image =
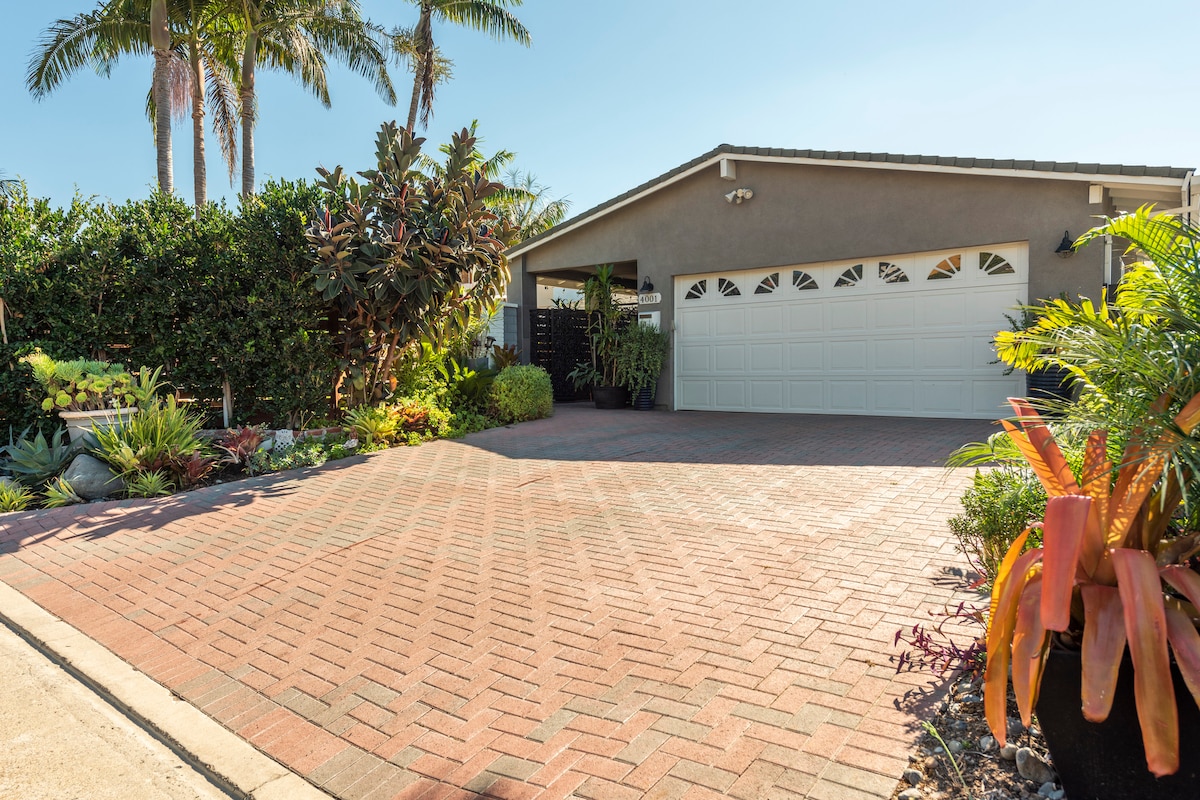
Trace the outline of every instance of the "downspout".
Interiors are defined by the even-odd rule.
[[[1113,256],[1112,237],[1109,233],[1104,236],[1104,285],[1106,290],[1113,285],[1113,267],[1112,260]]]

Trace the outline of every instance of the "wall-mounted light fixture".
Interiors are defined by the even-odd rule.
[[[1061,242],[1056,249],[1055,254],[1064,259],[1073,256],[1075,252],[1074,243],[1069,235],[1069,231],[1064,231],[1064,235]]]
[[[639,290],[640,293],[650,293],[654,291],[654,286],[649,277],[645,275],[642,285]]]
[[[739,204],[746,200],[751,199],[754,195],[752,190],[748,188],[739,188],[724,195],[725,200],[731,204]]]

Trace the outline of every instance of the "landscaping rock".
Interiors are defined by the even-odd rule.
[[[922,781],[924,776],[921,771],[913,769],[904,770],[903,779],[913,786],[918,786]]]
[[[1016,745],[1009,743],[1001,748],[999,754],[1003,759],[1011,761],[1015,760],[1018,749]]]
[[[979,742],[979,747],[980,751],[986,753],[995,748],[996,744],[995,738],[989,735],[984,735]]]
[[[922,795],[919,789],[915,788],[910,788],[901,792],[898,796],[898,800],[921,800]]]
[[[1039,788],[1037,794],[1041,797],[1048,798],[1048,800],[1060,800],[1064,797],[1065,791],[1056,787],[1053,782],[1045,782]]]
[[[1043,759],[1026,746],[1017,750],[1015,757],[1018,773],[1024,778],[1037,784],[1052,783],[1056,777],[1055,773]]]
[[[63,475],[63,479],[67,481],[78,495],[88,500],[94,500],[123,491],[125,487],[124,481],[103,462],[87,454],[80,454],[74,458]]]

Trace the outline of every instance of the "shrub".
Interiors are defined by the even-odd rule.
[[[505,423],[538,419],[550,416],[553,412],[553,391],[549,374],[541,367],[529,365],[520,365],[507,368],[498,373],[492,385],[491,396],[491,411],[498,421]]]
[[[97,444],[93,454],[113,466],[125,479],[139,478],[159,472],[167,485],[186,486],[195,474],[199,465],[189,463],[205,447],[198,435],[203,419],[200,414],[178,404],[173,396],[163,400],[155,400],[147,404],[140,412],[108,430],[96,430],[94,434]],[[141,487],[156,491],[162,488],[162,482],[146,477]],[[135,496],[153,496],[145,493]]]
[[[1004,466],[993,469],[976,471],[972,485],[962,496],[963,513],[949,520],[949,525],[958,542],[958,549],[983,576],[988,587],[992,585],[1005,554],[1013,542],[1030,525],[1044,516],[1047,496],[1037,479],[1030,471],[1012,466]],[[1030,535],[1031,547],[1040,544],[1040,530]]]
[[[0,512],[25,511],[34,498],[34,494],[26,487],[11,481],[0,479]]]
[[[423,439],[427,440],[444,435],[450,428],[451,413],[439,405],[436,396],[421,394],[413,396],[398,397],[393,400],[392,407],[399,420],[399,430],[405,434],[409,443]]]

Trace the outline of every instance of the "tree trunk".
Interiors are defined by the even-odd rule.
[[[173,163],[171,117],[171,100],[169,84],[169,62],[171,57],[168,51],[155,50],[154,85],[155,115],[155,140],[157,156],[157,169],[159,190],[167,195],[173,193]]]
[[[206,202],[206,174],[204,122],[205,110],[205,73],[200,59],[198,43],[193,41],[190,48],[189,60],[192,72],[193,102],[193,124],[194,146],[193,150],[194,164],[194,199],[197,218]]]
[[[241,91],[242,141],[242,197],[246,198],[255,193],[254,129],[256,117],[255,70],[257,54],[258,34],[252,30],[247,33],[241,71],[242,86]]]
[[[171,98],[169,82],[170,58],[170,37],[166,4],[165,0],[154,0],[151,4],[151,42],[154,49],[155,62],[153,77],[153,90],[156,109],[155,126],[155,135],[159,189],[166,194],[173,193],[173,164],[171,118]]]
[[[416,56],[413,64],[414,76],[413,90],[411,99],[407,124],[407,129],[410,134],[414,133],[418,110],[423,84],[423,79],[426,69],[425,60],[432,57],[432,48],[427,45],[431,36],[431,9],[422,1],[419,20],[414,33]]]

